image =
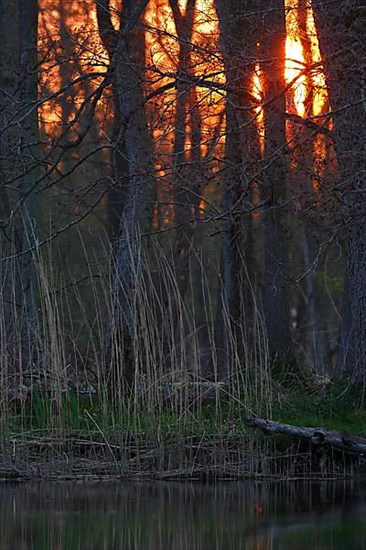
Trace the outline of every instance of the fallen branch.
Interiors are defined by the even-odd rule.
[[[366,453],[366,439],[364,438],[333,430],[328,430],[324,428],[316,428],[304,427],[280,423],[275,421],[257,418],[247,418],[246,422],[248,426],[260,429],[265,433],[269,435],[278,434],[282,434],[298,438],[309,440],[315,446],[328,446],[342,451],[347,453],[360,454]]]

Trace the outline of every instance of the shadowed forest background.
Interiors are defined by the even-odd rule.
[[[295,0],[143,0],[139,1],[1,0],[0,107],[0,326],[0,404],[5,431],[15,425],[29,428],[38,414],[54,427],[80,421],[103,434],[111,424],[121,426],[127,413],[128,430],[146,430],[131,412],[146,411],[159,444],[160,423],[167,409],[184,419],[206,403],[215,404],[216,423],[222,395],[231,412],[240,404],[242,414],[271,416],[273,403],[286,402],[285,393],[294,384],[323,402],[338,380],[349,390],[363,388],[366,372],[365,107],[365,45],[366,11],[361,1]]]

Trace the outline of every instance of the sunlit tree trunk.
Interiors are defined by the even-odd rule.
[[[340,368],[346,370],[354,383],[366,383],[366,232],[365,227],[366,204],[365,200],[366,184],[365,170],[366,148],[366,47],[366,12],[364,0],[345,0],[337,2],[330,2],[326,0],[312,0],[320,47],[324,65],[331,106],[333,110],[334,131],[334,140],[340,175],[338,197],[342,206],[342,233],[345,239],[347,261],[341,343],[338,360]]]
[[[303,300],[300,322],[303,328],[301,335],[304,339],[304,346],[308,362],[317,374],[324,374],[324,351],[325,347],[323,341],[324,337],[321,333],[318,293],[314,270],[309,268],[314,258],[315,252],[314,240],[309,223],[305,218],[302,222],[302,250],[304,270],[307,270],[302,280]],[[314,193],[312,177],[315,153],[314,149],[317,136],[304,128],[301,132],[298,128],[298,140],[301,145],[298,162],[301,173],[299,175],[304,196],[299,197],[305,212],[308,207],[314,208]],[[306,81],[305,113],[307,117],[314,115],[313,107],[314,101],[314,84],[310,69],[313,62],[311,39],[308,34],[307,21],[309,6],[307,0],[299,0],[297,9],[299,36],[303,50],[304,60],[307,68]]]
[[[223,278],[223,306],[225,311],[226,323],[225,352],[226,372],[236,353],[242,355],[244,340],[249,339],[252,326],[254,297],[252,285],[254,271],[252,217],[247,205],[252,203],[253,178],[254,168],[260,156],[259,145],[255,123],[255,112],[252,91],[252,82],[255,66],[258,59],[257,45],[259,29],[258,6],[255,1],[250,7],[246,1],[236,2],[232,0],[216,0],[216,7],[219,18],[220,34],[228,89],[226,111],[225,163],[223,196],[224,224],[223,254],[222,258]]]
[[[141,273],[141,234],[149,230],[151,226],[155,189],[154,170],[152,154],[152,140],[148,129],[144,105],[142,84],[143,68],[134,62],[134,50],[136,43],[133,37],[137,22],[148,2],[147,0],[137,4],[124,1],[123,12],[124,24],[116,36],[111,23],[109,1],[97,2],[99,28],[102,36],[114,38],[113,53],[110,61],[116,84],[119,114],[124,125],[124,135],[125,149],[128,165],[128,190],[123,215],[121,219],[112,302],[112,318],[106,353],[106,358],[111,369],[110,384],[116,395],[125,381],[131,388],[134,376],[134,350],[138,333],[135,306],[136,289]]]
[[[271,0],[263,3],[263,18],[262,57],[265,127],[263,190],[263,195],[266,203],[265,222],[265,293],[264,298],[265,318],[270,356],[286,362],[290,356],[290,329],[286,287],[287,276],[286,213],[287,189],[286,190],[287,168],[286,156],[287,150],[285,118],[286,101],[285,92],[285,49],[286,33],[284,4],[282,0]]]

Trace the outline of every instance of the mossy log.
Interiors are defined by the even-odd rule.
[[[322,446],[328,446],[346,453],[357,454],[359,455],[366,454],[366,438],[364,438],[339,431],[326,429],[321,427],[317,428],[305,427],[281,423],[276,421],[258,418],[247,418],[246,423],[248,426],[260,429],[268,435],[281,434],[310,441],[312,445],[319,447]]]

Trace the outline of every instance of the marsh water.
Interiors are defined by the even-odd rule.
[[[252,549],[261,550],[286,549],[366,549],[366,483],[356,481],[286,482],[223,482],[212,484],[173,482],[141,482],[137,483],[116,481],[88,483],[64,482],[0,483],[0,550],[75,550],[133,550],[206,550]]]

